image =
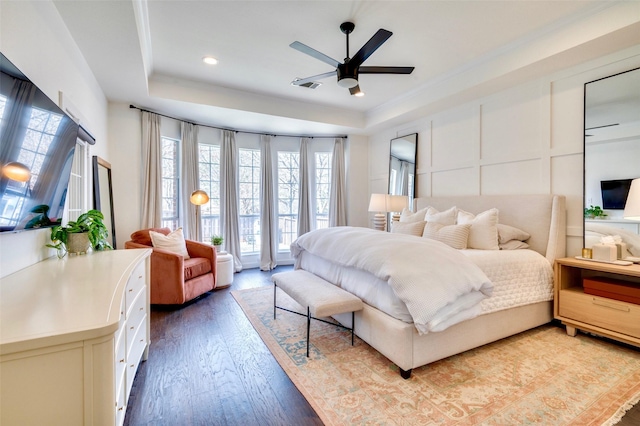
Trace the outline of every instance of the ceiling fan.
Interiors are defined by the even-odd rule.
[[[377,66],[362,66],[362,63],[378,49],[393,33],[384,29],[379,29],[356,53],[351,59],[349,56],[349,34],[355,29],[355,24],[351,22],[345,22],[340,25],[340,29],[346,36],[346,57],[342,63],[300,42],[296,41],[290,44],[291,47],[301,52],[311,56],[336,68],[334,71],[292,81],[291,85],[303,85],[311,83],[316,80],[337,75],[337,81],[339,86],[350,89],[351,95],[362,95],[358,81],[359,74],[411,74],[415,67]]]

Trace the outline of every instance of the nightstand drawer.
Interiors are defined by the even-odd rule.
[[[576,287],[565,289],[560,291],[559,315],[566,318],[582,322],[638,338],[640,338],[640,305],[584,294],[581,287]]]

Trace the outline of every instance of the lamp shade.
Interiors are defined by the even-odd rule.
[[[403,209],[408,208],[409,202],[409,197],[402,195],[389,195],[390,199],[388,207],[388,211],[393,212],[401,212]]]
[[[370,202],[368,210],[370,212],[387,212],[388,194],[377,194],[373,193],[375,194],[371,194]]]
[[[15,181],[22,182],[27,182],[30,178],[31,174],[29,168],[25,165],[19,162],[10,162],[2,167],[2,173],[8,178]]]
[[[209,201],[209,197],[207,193],[205,191],[201,190],[196,190],[191,194],[190,198],[190,202],[195,205],[201,205],[205,204]]]
[[[640,178],[633,180],[629,191],[624,210],[623,215],[624,219],[640,220]]]

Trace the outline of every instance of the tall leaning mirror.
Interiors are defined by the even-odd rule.
[[[585,84],[584,93],[584,229],[584,247],[590,247],[601,241],[603,237],[620,237],[633,251],[640,250],[640,222],[623,218],[623,211],[631,180],[640,177],[640,68],[632,70],[590,82]],[[627,253],[627,255],[640,256],[640,254]]]
[[[390,147],[389,174],[389,194],[394,195],[403,195],[409,197],[409,205],[411,205],[416,193],[416,181],[415,177],[416,169],[417,147],[417,133],[407,135],[390,140]]]
[[[116,243],[112,187],[111,164],[97,156],[93,156],[93,199],[94,209],[101,211],[104,216],[104,223],[107,228],[109,235],[108,239],[113,248],[117,248]]]

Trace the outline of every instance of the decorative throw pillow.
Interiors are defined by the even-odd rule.
[[[529,248],[529,245],[525,242],[514,239],[511,240],[504,243],[500,243],[499,246],[501,250],[512,250],[525,249]]]
[[[424,220],[430,223],[438,223],[444,225],[452,225],[456,224],[456,214],[457,208],[454,206],[445,211],[441,212],[434,208],[429,206],[426,213]]]
[[[409,223],[414,222],[421,222],[425,220],[425,215],[428,208],[424,208],[414,213],[408,209],[404,208],[401,213],[399,221],[401,222],[405,222]]]
[[[160,248],[176,254],[182,255],[185,259],[189,259],[190,257],[187,251],[186,244],[183,234],[182,228],[179,228],[167,235],[153,231],[149,231],[150,236],[152,241],[153,247]]]
[[[426,222],[424,220],[419,222],[392,222],[391,229],[391,233],[396,233],[413,235],[419,237],[423,235],[424,226]]]
[[[460,225],[444,225],[437,223],[427,222],[424,228],[423,237],[440,241],[456,249],[467,249],[467,242],[471,226],[470,224]]]
[[[497,225],[498,221],[498,209],[493,208],[477,215],[462,210],[458,210],[457,215],[457,224],[471,224],[468,243],[468,248],[488,250],[499,250],[498,233]]]
[[[530,238],[530,234],[520,229],[508,225],[497,223],[499,243],[504,244],[512,240],[525,241]]]

